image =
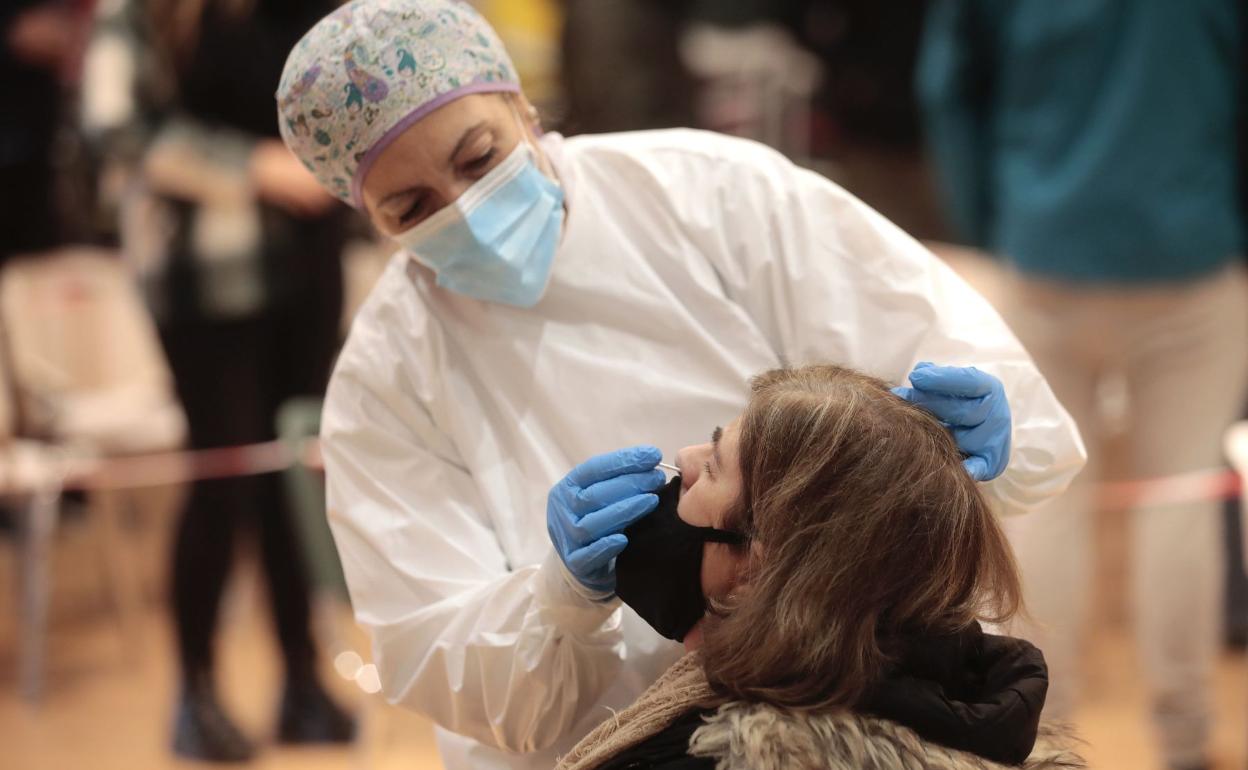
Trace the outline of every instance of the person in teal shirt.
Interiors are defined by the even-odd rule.
[[[1039,0],[936,0],[929,9],[917,80],[930,147],[952,222],[965,241],[1000,256],[1010,268],[1003,312],[1089,441],[1090,471],[1048,510],[1010,523],[1036,625],[1029,634],[1046,650],[1053,672],[1050,706],[1068,710],[1075,694],[1074,664],[1091,574],[1092,504],[1089,482],[1096,479],[1095,439],[1102,416],[1097,395],[1108,382],[1124,385],[1128,470],[1138,476],[1168,475],[1221,464],[1220,434],[1239,413],[1247,380],[1248,314],[1242,266],[1245,228],[1237,192],[1237,110],[1244,94],[1242,21],[1236,0],[1082,0],[1074,4]],[[1165,759],[1171,768],[1204,767],[1208,761],[1209,689],[1217,647],[1222,548],[1220,511],[1215,503],[1142,506],[1131,519],[1134,617]]]
[[[1201,278],[1219,270],[1241,252],[1245,234],[1237,197],[1237,95],[1242,93],[1242,43],[1235,0],[1093,0],[1056,4],[1039,0],[937,0],[930,11],[918,77],[930,148],[938,166],[953,222],[963,239],[1003,255],[1023,273],[1086,284],[1144,284]]]

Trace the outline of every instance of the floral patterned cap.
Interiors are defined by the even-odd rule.
[[[353,0],[318,22],[294,47],[286,62],[276,96],[281,135],[290,149],[331,193],[354,207],[363,208],[361,188],[367,172],[380,153],[409,126],[442,105],[469,93],[520,91],[520,84],[514,66],[496,33],[474,8],[456,0]]]

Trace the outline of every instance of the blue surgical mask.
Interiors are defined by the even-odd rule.
[[[477,299],[527,308],[537,304],[546,289],[564,217],[562,188],[537,169],[532,148],[522,140],[515,150],[453,202],[414,227],[395,236],[394,240],[435,272],[438,286]]]

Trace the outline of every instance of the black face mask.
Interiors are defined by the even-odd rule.
[[[709,541],[738,545],[746,540],[741,534],[724,530],[690,525],[679,518],[677,508],[681,492],[681,477],[676,477],[658,491],[659,503],[655,510],[623,531],[629,543],[616,560],[616,594],[664,637],[680,642],[706,612],[706,601],[701,588],[701,570],[704,542]]]

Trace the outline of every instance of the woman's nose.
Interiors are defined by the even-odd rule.
[[[688,489],[698,478],[702,471],[702,466],[700,461],[699,452],[703,447],[698,446],[684,447],[677,453],[676,464],[680,471],[682,482],[682,489]]]

